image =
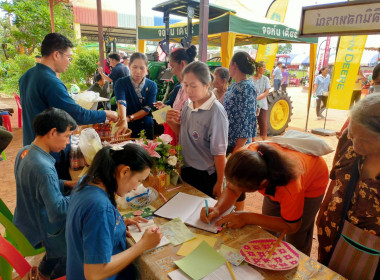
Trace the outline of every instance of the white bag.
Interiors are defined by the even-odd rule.
[[[82,131],[80,135],[79,146],[83,154],[87,164],[91,165],[92,161],[96,154],[102,147],[101,141],[99,136],[97,132],[92,128],[87,128],[83,130]]]
[[[311,108],[315,108],[316,106],[316,101],[317,97],[316,96],[312,96],[311,99],[311,103],[310,104]]]

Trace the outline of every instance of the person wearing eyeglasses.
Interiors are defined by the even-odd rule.
[[[97,111],[87,110],[76,104],[74,100],[71,98],[65,85],[56,75],[56,73],[62,73],[66,72],[71,62],[73,54],[72,49],[74,47],[71,41],[64,36],[58,33],[51,33],[46,35],[41,45],[41,62],[27,71],[19,80],[19,89],[22,109],[23,129],[23,146],[31,144],[36,136],[33,130],[33,121],[34,117],[49,107],[53,107],[61,109],[69,113],[78,124],[83,125],[88,124],[101,123],[108,119],[112,121],[117,121],[118,117],[117,113],[109,110]],[[63,153],[57,154],[52,154],[57,161],[56,166],[60,179],[71,179],[68,170],[69,163],[68,158],[69,147]]]

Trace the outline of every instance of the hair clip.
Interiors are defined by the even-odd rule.
[[[257,151],[258,154],[262,157],[263,157],[263,153],[261,151]]]
[[[112,146],[111,149],[111,150],[116,151],[118,151],[123,150],[123,146],[119,145],[114,145],[116,146]]]

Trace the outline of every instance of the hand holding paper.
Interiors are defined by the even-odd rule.
[[[158,124],[162,124],[166,122],[167,120],[167,112],[172,109],[171,108],[170,106],[166,106],[156,111],[152,112],[153,117],[156,121]]]

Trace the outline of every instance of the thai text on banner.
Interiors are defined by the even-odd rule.
[[[267,45],[259,45],[256,57],[256,61],[264,61],[268,70],[271,71],[275,63],[275,60],[278,48],[278,44],[269,44]],[[283,23],[285,18],[286,13],[289,0],[276,0],[272,2],[272,3],[267,13],[266,18],[268,18]]]

